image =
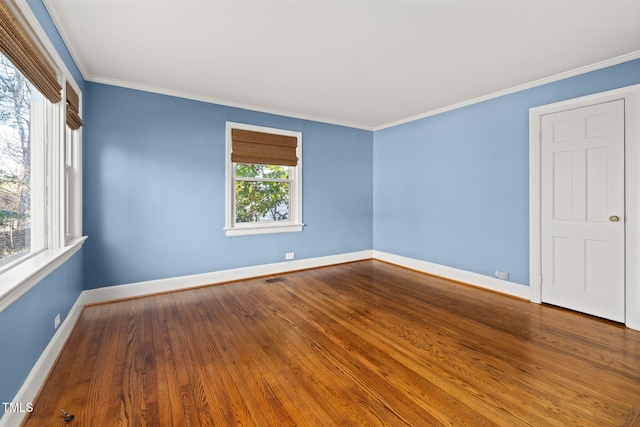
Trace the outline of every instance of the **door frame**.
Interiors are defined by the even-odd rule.
[[[631,86],[532,108],[529,111],[529,183],[530,217],[530,301],[536,303],[541,303],[542,282],[541,267],[541,116],[607,102],[623,99],[625,107],[625,256],[625,325],[630,328],[640,330],[640,261],[640,224],[640,84]]]

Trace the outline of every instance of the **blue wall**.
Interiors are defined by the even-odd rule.
[[[640,83],[640,60],[636,60],[519,92],[375,132],[374,141],[374,249],[491,276],[495,270],[509,271],[512,282],[523,284],[529,283],[529,116],[529,108]]]
[[[45,32],[48,38],[65,64],[67,68],[80,88],[80,92],[84,92],[84,87],[85,81],[83,77],[60,35],[42,0],[26,0],[32,11],[38,20],[40,25]]]
[[[54,335],[53,319],[59,312],[63,322],[83,289],[83,249],[0,313],[0,402],[11,402],[36,362]],[[49,38],[83,91],[85,82],[58,33],[41,0],[28,0],[29,5]],[[4,406],[0,406],[0,417],[4,412]]]
[[[528,284],[528,108],[629,85],[640,83],[640,59],[373,133],[365,131],[85,82],[40,0],[26,0],[84,93],[84,233],[90,236],[84,248],[0,314],[0,401],[11,401],[53,335],[53,317],[59,312],[64,320],[81,291],[85,289],[283,261],[285,252],[295,252],[297,259],[375,249],[488,275],[497,269],[511,272],[511,281]],[[227,120],[303,132],[303,220],[307,225],[301,233],[226,238],[224,234],[224,127]]]
[[[86,289],[284,261],[285,252],[295,252],[296,259],[308,258],[371,249],[373,224],[372,132],[233,108],[88,82],[85,93],[84,166],[84,231],[90,237],[85,246],[85,285]],[[303,132],[303,221],[306,225],[303,232],[255,236],[226,237],[223,228],[225,224],[225,124],[226,120]]]
[[[62,265],[0,313],[0,366],[0,402],[11,402],[36,362],[54,335],[54,317],[60,312],[62,323],[83,289],[82,271],[83,259],[82,249]],[[0,416],[4,411],[4,406],[0,406]]]

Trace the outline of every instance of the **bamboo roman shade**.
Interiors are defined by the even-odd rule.
[[[79,99],[78,95],[70,84],[67,81],[66,88],[66,122],[70,129],[75,130],[79,129],[83,124],[79,114]]]
[[[14,65],[50,102],[55,103],[61,101],[61,86],[58,82],[56,72],[15,16],[4,0],[0,0],[0,50]]]
[[[294,136],[289,136],[259,132],[239,129],[232,129],[232,162],[237,163],[262,164],[286,166],[297,166],[298,159],[296,154],[297,144],[297,138]]]

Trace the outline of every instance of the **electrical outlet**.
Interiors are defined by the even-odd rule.
[[[57,329],[59,326],[61,321],[61,317],[59,313],[58,313],[54,319],[54,329]]]
[[[507,272],[497,270],[494,274],[496,278],[503,280],[509,280],[509,273]]]
[[[296,257],[295,256],[293,252],[289,253],[286,253],[285,255],[285,259],[288,260],[292,260]]]

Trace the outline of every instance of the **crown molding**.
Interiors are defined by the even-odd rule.
[[[284,110],[233,101],[202,95],[154,86],[131,82],[99,76],[89,75],[86,80],[92,82],[148,92],[175,97],[236,108],[258,112],[323,123],[365,130],[372,131],[372,127],[359,124],[330,119],[317,116],[302,114]]]
[[[601,69],[640,58],[640,50],[588,65],[537,80],[510,88],[464,101],[417,115],[402,119],[382,125],[373,127],[373,132],[411,122],[478,103],[518,92],[561,80]]]
[[[7,0],[6,3],[13,12],[15,16],[22,25],[45,56],[57,70],[64,80],[69,81],[75,81],[70,71],[67,67],[62,58],[51,41],[27,2],[27,0]],[[78,90],[77,83],[75,89]]]
[[[640,58],[640,50],[574,69],[530,82],[447,106],[378,126],[367,126],[359,124],[328,119],[323,117],[300,114],[293,112],[231,101],[223,99],[167,89],[148,85],[140,84],[98,76],[88,75],[85,79],[92,82],[110,85],[193,100],[277,115],[371,131],[376,131],[400,125],[489,100],[547,84],[630,61]]]
[[[85,80],[90,75],[85,65],[80,59],[81,57],[71,42],[72,38],[68,36],[64,28],[61,24],[61,21],[53,6],[52,8],[50,4],[55,3],[55,0],[42,0],[45,7],[64,43],[71,56],[79,70]]]
[[[514,93],[582,74],[608,67],[640,58],[640,50],[629,53],[530,82],[433,110],[377,126],[372,126],[324,118],[317,116],[296,113],[289,111],[260,106],[186,92],[94,75],[89,72],[71,41],[53,7],[49,7],[56,0],[42,0],[47,10],[78,68],[86,81],[104,84],[198,101],[259,112],[324,123],[371,131],[377,131],[422,119],[428,117]],[[15,0],[24,2],[26,0]]]

